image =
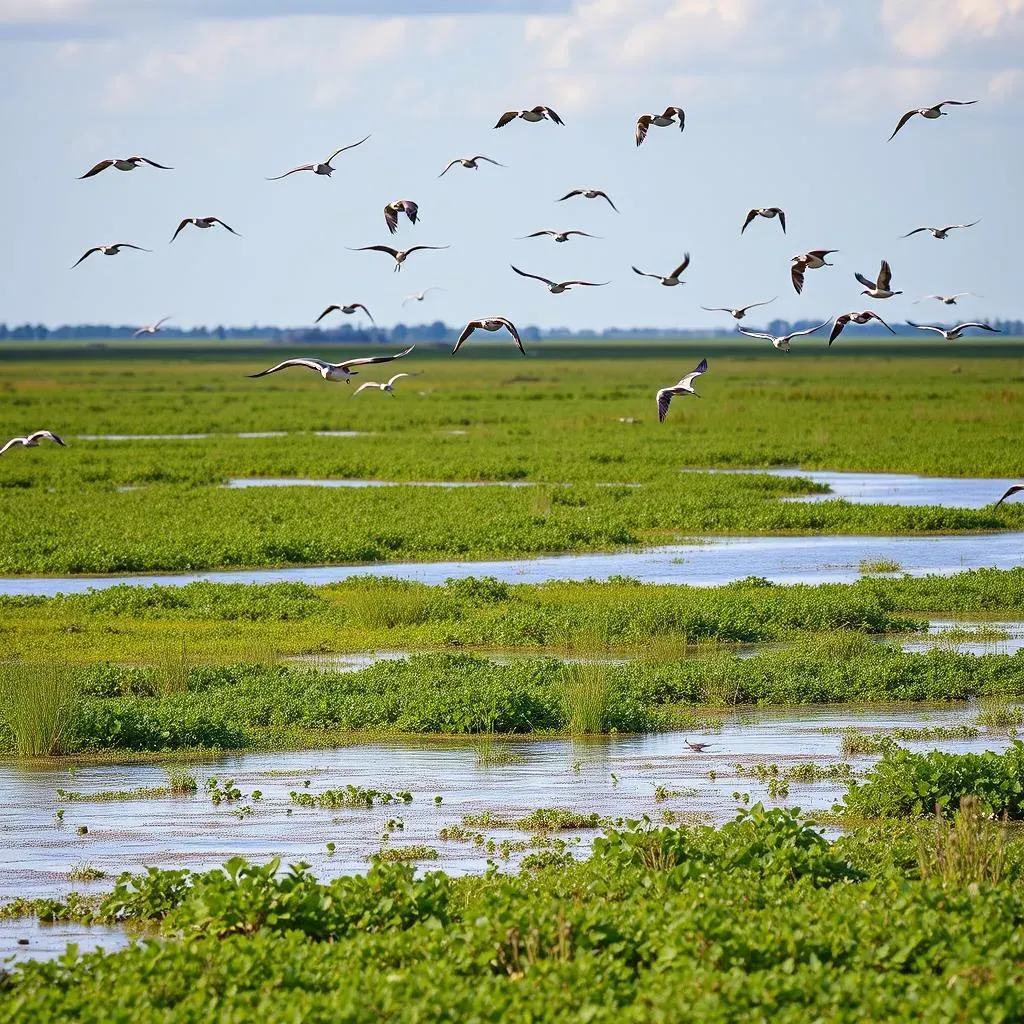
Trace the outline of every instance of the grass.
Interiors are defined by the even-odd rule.
[[[960,888],[998,885],[1004,869],[1007,837],[1006,825],[993,822],[977,796],[964,796],[951,820],[937,813],[933,826],[919,833],[918,861],[922,879],[938,879],[944,885]]]
[[[610,695],[608,666],[594,663],[576,662],[562,665],[561,680],[564,719],[568,733],[573,736],[599,734],[607,731],[606,718]]]
[[[64,802],[115,802],[137,800],[157,799],[171,795],[171,787],[138,787],[130,790],[113,790],[93,792],[70,791],[58,788],[56,792],[57,799]]]
[[[870,560],[864,559],[859,564],[859,569],[862,574],[889,574],[901,572],[902,568],[901,564],[897,561],[889,559],[880,559]]]
[[[404,846],[385,846],[375,853],[370,855],[368,859],[385,863],[405,863],[437,859],[439,855],[437,849],[421,844]]]
[[[0,664],[0,696],[15,753],[23,757],[55,756],[62,754],[79,689],[74,669],[64,664],[5,662]]]

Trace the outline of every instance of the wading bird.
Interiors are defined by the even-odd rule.
[[[507,166],[486,156],[480,155],[470,157],[465,157],[457,158],[451,161],[440,174],[439,177],[444,176],[451,168],[457,164],[466,169],[478,170],[478,161],[483,161],[501,167]]]
[[[394,392],[394,382],[403,377],[409,377],[417,375],[413,373],[398,373],[390,378],[386,383],[381,383],[369,381],[362,383],[356,388],[351,397],[354,397],[364,390],[370,388],[376,388],[383,393],[389,393],[393,397],[397,397]]]
[[[325,317],[332,312],[336,311],[346,315],[351,315],[357,310],[362,310],[368,317],[371,321],[371,323],[375,323],[374,319],[366,306],[357,302],[345,305],[332,304],[325,308],[321,314],[316,319],[313,323],[318,323]]]
[[[79,180],[94,176],[106,169],[112,167],[120,171],[131,171],[143,164],[160,169],[174,169],[166,165],[162,165],[152,160],[138,155],[134,155],[127,158],[111,158],[100,161],[84,174],[79,176]]]
[[[240,236],[237,232],[219,218],[211,216],[204,217],[188,217],[183,219],[179,224],[171,238],[170,242],[173,242],[181,231],[187,226],[191,225],[200,229],[209,229],[215,225],[219,225],[231,233]]]
[[[7,441],[0,450],[0,456],[18,446],[26,448],[38,447],[41,440],[45,439],[50,440],[61,446],[66,446],[65,442],[57,435],[48,430],[41,430],[32,433],[24,437],[14,437]]]
[[[526,355],[520,336],[514,324],[508,318],[497,316],[470,320],[460,335],[452,351],[452,355],[456,354],[465,341],[477,330],[482,330],[490,332],[495,332],[503,329],[507,330],[516,345],[522,354]]]
[[[411,224],[416,224],[418,216],[418,204],[410,200],[400,199],[386,205],[384,209],[384,216],[389,233],[393,234],[397,231],[399,214],[404,213]]]
[[[914,300],[915,304],[928,299],[934,299],[939,301],[946,305],[956,305],[958,298],[969,295],[977,297],[976,293],[966,291],[948,296],[933,294],[925,296],[918,300]]]
[[[531,109],[519,111],[508,111],[502,114],[494,127],[499,128],[503,127],[519,117],[528,122],[538,122],[545,119],[549,119],[554,123],[560,125],[565,124],[552,108],[542,105],[538,105]]]
[[[702,752],[708,748],[710,744],[703,742],[693,743],[686,739],[684,741],[689,749],[696,752]]]
[[[738,326],[737,330],[748,337],[769,340],[776,349],[788,352],[790,348],[790,343],[793,338],[812,334],[828,324],[827,320],[815,327],[791,332],[781,336],[776,336],[766,332],[756,332],[745,330],[742,326]]]
[[[914,229],[901,237],[906,238],[921,232],[929,232],[935,239],[946,239],[950,231],[958,229],[964,229],[972,227],[979,223],[980,219],[971,222],[962,224],[955,224],[942,227],[919,227]]]
[[[732,317],[738,321],[743,319],[749,309],[769,304],[776,301],[777,297],[773,297],[773,299],[760,302],[756,302],[745,306],[736,308],[720,307],[705,307],[701,306],[701,308],[707,311],[720,311],[729,313]]]
[[[383,245],[372,245],[370,246],[357,247],[349,251],[377,251],[389,254],[395,261],[394,272],[400,271],[402,265],[410,255],[416,251],[425,250],[437,250],[450,248],[447,246],[416,245],[404,250],[399,250]]]
[[[908,325],[920,330],[932,331],[941,335],[947,341],[958,340],[965,329],[974,328],[994,333],[1003,333],[987,324],[976,322],[966,322],[949,329],[931,325],[924,325],[906,320]]]
[[[891,333],[895,334],[894,330],[877,314],[869,310],[851,312],[840,315],[835,318],[828,342],[829,348],[849,323],[863,325],[875,319]]]
[[[635,134],[636,144],[638,148],[645,140],[650,126],[666,127],[678,122],[681,132],[685,126],[685,114],[682,108],[675,106],[667,106],[663,114],[658,115],[650,114],[640,115],[636,122]]]
[[[769,207],[765,208],[752,208],[748,212],[741,228],[741,235],[753,220],[758,217],[769,219],[778,217],[783,233],[786,233],[786,217],[785,213],[781,208],[775,207]]]
[[[581,196],[588,199],[604,198],[614,211],[619,212],[617,208],[605,191],[597,189],[581,189],[577,188],[570,191],[556,201],[563,201],[576,196]]]
[[[693,381],[699,376],[707,372],[708,367],[706,358],[702,360],[695,369],[681,378],[675,385],[657,390],[656,399],[659,422],[663,422],[668,412],[673,396],[691,395],[695,397],[700,397],[693,388]]]
[[[349,369],[354,366],[367,365],[388,362],[409,355],[414,349],[414,345],[396,354],[366,357],[351,359],[338,363],[332,363],[313,357],[303,357],[286,360],[270,368],[248,376],[252,378],[257,378],[292,367],[302,367],[315,370],[327,381],[349,383],[351,377],[359,371]]]
[[[130,243],[116,243],[95,246],[89,249],[72,265],[72,269],[78,265],[93,253],[99,252],[110,257],[118,254],[122,248],[127,248],[147,252],[153,251]]]
[[[795,290],[799,295],[803,291],[805,271],[809,269],[815,269],[834,265],[827,262],[825,256],[838,252],[838,250],[813,250],[793,257],[791,261],[791,279]]]
[[[563,243],[568,241],[571,236],[578,236],[592,238],[600,238],[584,231],[574,229],[563,231],[559,231],[548,229],[543,229],[524,236],[520,236],[518,240],[547,236],[552,238],[556,243]]]
[[[574,286],[604,286],[611,282],[600,282],[598,283],[579,280],[573,280],[560,282],[556,282],[541,276],[525,272],[517,268],[513,264],[509,266],[519,275],[528,278],[534,279],[544,283],[552,294],[560,294],[567,291]]]
[[[429,286],[418,292],[407,296],[402,302],[403,306],[411,301],[422,302],[430,291],[435,290],[445,290],[437,286]]]
[[[139,337],[144,334],[154,334],[160,331],[163,324],[170,319],[170,316],[165,316],[152,325],[141,327],[132,334],[132,339]]]
[[[947,116],[948,112],[940,108],[949,105],[971,105],[979,101],[962,101],[946,100],[929,107],[912,109],[901,116],[893,132],[888,141],[891,141],[900,130],[913,116],[918,115],[930,120],[937,119],[941,116]]]
[[[372,136],[369,135],[355,143],[336,149],[324,162],[316,162],[298,166],[280,175],[266,179],[269,180],[278,180],[298,172],[308,171],[318,175],[331,176],[336,169],[332,165],[333,160],[341,153],[361,145]]]
[[[903,292],[890,289],[892,274],[891,268],[887,261],[883,259],[880,265],[877,281],[873,281],[858,272],[854,274],[856,280],[865,286],[861,293],[877,299],[891,298]]]
[[[680,280],[680,276],[685,272],[690,262],[690,254],[685,252],[683,261],[667,276],[663,276],[643,271],[635,266],[631,268],[636,274],[656,279],[664,286],[669,287],[673,287],[685,283]]]
[[[1014,494],[1024,490],[1024,483],[1018,483],[1010,486],[1000,498],[999,498],[994,507],[997,507]]]

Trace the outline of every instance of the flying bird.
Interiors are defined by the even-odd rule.
[[[414,345],[398,353],[390,355],[383,355],[350,359],[339,363],[331,363],[314,357],[300,357],[286,360],[270,368],[248,376],[252,378],[257,378],[292,367],[305,367],[316,371],[327,381],[337,382],[342,381],[349,383],[350,378],[358,372],[350,369],[354,366],[384,363],[409,355],[414,349]]]
[[[869,310],[856,312],[850,312],[837,316],[834,321],[828,344],[829,348],[849,323],[855,323],[861,325],[867,324],[870,320],[876,320],[892,333],[896,332],[877,314]]]
[[[764,332],[754,332],[745,330],[742,326],[738,326],[737,330],[748,337],[769,340],[776,349],[788,352],[790,348],[790,343],[793,338],[812,334],[828,324],[827,320],[815,327],[791,332],[785,335],[777,336]]]
[[[232,234],[239,235],[239,233],[217,217],[209,216],[205,217],[186,217],[179,224],[171,238],[170,242],[173,242],[181,231],[188,225],[192,225],[200,229],[209,229],[215,225],[219,225],[224,228]]]
[[[572,286],[604,286],[611,282],[602,282],[598,283],[579,280],[573,280],[560,282],[556,282],[541,276],[524,272],[513,265],[509,265],[518,275],[540,281],[546,285],[549,291],[553,294],[559,294],[569,290]]]
[[[456,158],[449,163],[438,177],[444,176],[451,168],[457,164],[464,168],[469,169],[478,170],[478,161],[483,161],[501,167],[508,166],[481,154],[476,156]]]
[[[563,201],[576,196],[582,196],[588,199],[604,198],[614,211],[619,212],[617,208],[605,191],[597,189],[573,189],[556,201]]]
[[[452,351],[452,355],[456,354],[465,341],[477,330],[482,330],[490,332],[495,332],[503,329],[507,330],[521,353],[526,355],[520,336],[514,324],[506,317],[494,316],[470,320],[460,335]]]
[[[921,330],[931,331],[942,335],[947,342],[959,339],[963,331],[970,328],[974,328],[994,333],[1003,333],[987,324],[976,322],[969,322],[963,323],[949,329],[931,325],[923,325],[907,320],[908,325]]]
[[[321,314],[316,319],[313,323],[318,323],[325,317],[332,312],[337,311],[346,315],[351,315],[357,310],[362,310],[368,317],[371,321],[371,323],[375,323],[374,319],[366,306],[357,302],[345,305],[332,304],[325,308]]]
[[[174,169],[166,165],[162,165],[150,159],[137,155],[126,158],[113,158],[101,160],[84,174],[79,176],[79,180],[94,176],[106,169],[112,167],[120,171],[131,171],[143,164],[160,169]]]
[[[680,276],[685,272],[690,262],[690,254],[685,252],[683,260],[668,276],[663,276],[643,271],[632,265],[632,269],[636,274],[653,278],[659,281],[664,286],[671,287],[686,283],[680,280]]]
[[[674,396],[691,395],[695,397],[700,397],[695,391],[692,385],[695,379],[706,372],[708,368],[706,357],[698,365],[695,369],[682,377],[675,385],[657,390],[656,398],[659,422],[663,422],[668,412],[671,401]]]
[[[372,136],[368,135],[359,141],[335,150],[325,161],[310,163],[298,166],[280,175],[266,179],[269,180],[278,180],[298,172],[309,171],[315,174],[328,176],[332,175],[335,169],[332,165],[333,160],[341,153],[361,145]]]
[[[508,111],[502,114],[494,127],[499,129],[519,117],[528,122],[538,122],[545,119],[549,119],[554,123],[560,125],[565,124],[552,108],[543,105],[539,105],[527,110],[517,111]]]
[[[78,265],[93,253],[100,252],[108,256],[113,256],[118,254],[122,248],[128,248],[140,251],[149,252],[153,251],[130,243],[116,243],[95,246],[89,249],[72,265],[72,269]]]
[[[46,439],[50,440],[61,446],[66,446],[66,444],[59,436],[48,430],[40,430],[23,437],[14,437],[7,441],[0,450],[0,456],[14,448],[20,446],[25,448],[38,447],[41,440]]]
[[[741,228],[741,235],[753,220],[758,217],[769,219],[778,217],[783,233],[786,233],[786,217],[785,213],[781,208],[775,207],[769,207],[765,208],[752,208],[748,212]]]
[[[549,229],[541,229],[525,236],[520,236],[519,240],[547,236],[551,237],[556,243],[563,243],[569,240],[570,236],[579,236],[591,238],[600,238],[584,231],[574,229],[562,231],[558,231]]]
[[[429,286],[418,292],[407,296],[402,302],[403,306],[412,301],[422,302],[430,290],[445,290],[437,286]]]
[[[803,291],[804,277],[806,269],[814,269],[834,265],[827,262],[825,256],[838,252],[838,250],[812,250],[792,258],[791,278],[795,291],[799,294]]]
[[[1024,483],[1018,483],[1010,486],[994,505],[997,507],[1014,494],[1024,490]]]
[[[410,200],[400,199],[386,205],[384,209],[384,216],[389,232],[394,235],[397,230],[399,214],[404,213],[411,224],[416,224],[418,216],[418,204]]]
[[[893,132],[888,141],[891,141],[900,130],[913,116],[918,115],[931,120],[949,114],[940,108],[949,105],[971,105],[979,101],[962,101],[946,100],[929,107],[912,109],[901,116]]]
[[[170,319],[170,316],[165,316],[152,325],[141,327],[132,334],[133,339],[145,334],[149,334],[151,335],[157,333],[165,322]]]
[[[720,311],[729,313],[735,320],[742,320],[749,309],[769,304],[776,301],[777,297],[773,297],[773,299],[749,304],[745,306],[736,308],[720,307],[705,307],[701,306],[701,308],[707,311]]]
[[[866,294],[873,298],[880,299],[890,298],[903,292],[890,289],[892,274],[891,268],[887,261],[883,259],[880,265],[877,281],[873,281],[858,272],[854,274],[856,280],[865,286],[860,294]]]
[[[393,376],[385,383],[381,383],[369,381],[362,383],[356,388],[351,397],[354,397],[364,390],[370,388],[376,388],[383,393],[390,393],[393,397],[397,397],[394,392],[394,382],[403,377],[410,377],[418,374],[402,372]]]
[[[921,232],[930,232],[933,237],[940,240],[947,238],[949,231],[957,229],[964,229],[972,227],[981,221],[979,219],[969,223],[948,225],[943,227],[919,227],[914,229],[901,237],[906,238]]]
[[[636,123],[635,136],[637,148],[643,143],[646,137],[650,126],[666,127],[678,122],[681,132],[685,126],[685,114],[682,108],[675,106],[668,106],[661,115],[645,114],[639,116]]]
[[[400,271],[402,265],[413,252],[421,250],[436,250],[450,248],[447,246],[416,245],[404,250],[397,250],[391,247],[384,245],[373,245],[369,246],[357,247],[349,251],[378,251],[386,253],[393,257],[395,261],[395,272]]]
[[[928,299],[936,299],[946,305],[956,305],[958,298],[969,295],[977,297],[976,293],[967,291],[947,296],[933,294],[925,296],[918,300],[914,300],[915,304]]]

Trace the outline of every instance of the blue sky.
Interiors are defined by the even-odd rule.
[[[780,298],[748,322],[815,317],[869,307],[894,320],[1024,316],[1017,240],[1024,230],[1019,190],[1024,168],[1024,0],[493,0],[147,0],[0,0],[0,187],[5,243],[0,254],[0,321],[148,323],[172,313],[176,324],[309,324],[327,303],[364,302],[382,324],[497,314],[544,326],[728,326],[732,321],[698,308]],[[396,197],[418,201],[422,223],[400,227],[396,244],[449,244],[450,250],[414,254],[398,275],[383,254],[350,252],[345,247],[389,242],[381,208]],[[839,249],[835,268],[809,272],[803,296],[794,295],[787,272],[792,254],[818,247]],[[332,179],[299,174],[275,183],[264,179],[372,133],[369,143],[340,157]],[[101,158],[139,152],[176,168],[74,179]],[[635,117],[672,103],[686,108],[687,130],[653,129],[639,150],[632,141]],[[877,303],[859,295],[854,270],[873,278],[883,256],[906,295]],[[932,123],[916,118],[889,144],[885,141],[903,110],[947,99],[980,100]],[[539,103],[555,107],[567,125],[515,123],[493,131],[499,113]],[[510,263],[545,276],[613,282],[556,296],[510,271]],[[685,288],[667,289],[631,273],[630,264],[667,274],[687,250],[693,257]],[[243,236],[186,230],[171,247],[167,242],[182,216],[219,215]],[[942,240],[897,237],[917,226],[980,219],[980,225]],[[131,241],[155,252],[92,257],[72,272],[69,266],[92,244]],[[775,221],[757,221],[740,237],[743,214],[754,205],[782,205],[790,222],[786,238]],[[515,237],[545,228],[578,228],[603,237],[561,244]],[[479,152],[509,165],[437,176],[449,159]],[[605,188],[622,213],[591,200],[554,200],[580,185]],[[914,300],[928,292],[978,291],[955,310]],[[446,289],[402,309],[401,298],[430,284]]]

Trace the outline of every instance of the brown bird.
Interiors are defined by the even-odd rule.
[[[410,200],[400,199],[386,205],[384,209],[384,216],[389,231],[392,235],[397,232],[399,214],[404,213],[412,224],[417,223],[418,213],[418,204]]]
[[[130,243],[116,243],[95,246],[89,249],[72,265],[72,269],[77,266],[89,256],[94,253],[100,252],[108,256],[117,255],[123,247],[141,251],[150,252],[152,251]]]
[[[368,317],[372,323],[376,323],[367,307],[361,303],[356,302],[347,305],[331,304],[318,316],[314,322],[318,323],[325,317],[332,312],[337,311],[343,314],[351,315],[358,309],[362,310]]]
[[[206,217],[188,217],[183,219],[179,224],[171,238],[170,242],[173,242],[181,231],[188,225],[192,225],[200,229],[208,229],[216,225],[220,225],[231,233],[236,235],[240,234],[228,225],[217,217],[208,216]]]
[[[861,293],[877,299],[890,298],[902,293],[902,291],[892,291],[891,286],[892,271],[887,261],[882,259],[877,281],[873,281],[858,272],[854,274],[856,279],[865,286]]]
[[[444,176],[451,168],[457,164],[464,168],[474,170],[478,169],[478,162],[481,160],[499,167],[506,167],[507,165],[502,164],[486,156],[478,155],[477,156],[456,158],[449,163],[438,177]]]
[[[803,290],[805,270],[810,269],[815,269],[827,266],[834,266],[824,259],[828,255],[838,252],[838,250],[812,250],[792,258],[791,279],[795,290],[799,295]]]
[[[388,246],[382,245],[373,245],[369,246],[357,247],[349,251],[378,251],[386,253],[393,257],[395,261],[395,272],[400,271],[402,265],[413,252],[423,250],[432,250],[447,249],[449,246],[416,245],[404,250],[398,250]]]
[[[636,144],[638,148],[644,141],[650,126],[666,127],[676,123],[677,118],[681,132],[685,126],[685,114],[682,108],[675,106],[667,106],[663,114],[658,115],[648,114],[641,115],[637,118],[635,133]]]
[[[138,155],[134,155],[127,158],[111,158],[100,161],[78,179],[80,180],[94,176],[106,169],[112,167],[121,171],[131,171],[143,164],[160,169],[174,169],[166,165],[162,165],[152,160]]]
[[[781,208],[775,207],[769,207],[767,208],[752,208],[747,214],[741,229],[741,234],[744,233],[747,227],[755,218],[760,217],[770,219],[777,216],[780,222],[781,227],[784,233],[786,233],[786,217],[785,213]]]
[[[849,323],[855,323],[861,325],[865,324],[872,320],[876,320],[892,333],[896,332],[877,314],[869,310],[858,312],[849,312],[836,317],[833,324],[828,343],[829,348]]]
[[[690,254],[685,252],[683,261],[667,276],[663,276],[643,271],[632,265],[632,269],[636,274],[653,278],[659,281],[664,286],[671,287],[686,283],[680,280],[680,276],[685,272],[690,262]]]
[[[941,116],[947,116],[948,112],[940,108],[949,105],[971,105],[979,101],[962,101],[946,100],[929,107],[912,109],[901,116],[893,132],[888,141],[892,140],[901,128],[915,115],[919,115],[926,119],[937,119]]]
[[[691,750],[697,752],[702,752],[708,748],[711,745],[703,742],[693,743],[687,739],[683,740]]]
[[[493,332],[503,329],[507,330],[521,353],[526,355],[520,336],[514,324],[508,318],[497,316],[470,320],[460,335],[452,351],[452,355],[456,354],[465,341],[477,330]]]
[[[299,172],[309,171],[315,174],[328,176],[332,175],[335,169],[332,165],[332,161],[341,153],[361,145],[372,136],[369,135],[357,142],[337,149],[324,162],[315,162],[298,166],[280,175],[266,179],[269,180],[279,180],[292,174]]]
[[[556,282],[541,276],[525,272],[517,268],[513,264],[509,266],[519,275],[528,278],[534,279],[544,283],[552,294],[560,294],[569,290],[574,286],[604,286],[611,282],[602,282],[598,283],[579,280],[573,280],[560,282]]]
[[[608,195],[603,190],[593,189],[574,189],[556,201],[563,201],[576,196],[582,196],[589,199],[604,198],[614,211],[619,212],[617,208]]]
[[[531,109],[519,111],[508,111],[502,114],[494,127],[499,129],[519,117],[528,122],[538,122],[545,119],[549,119],[554,123],[560,125],[565,124],[552,108],[542,105],[538,105]]]

